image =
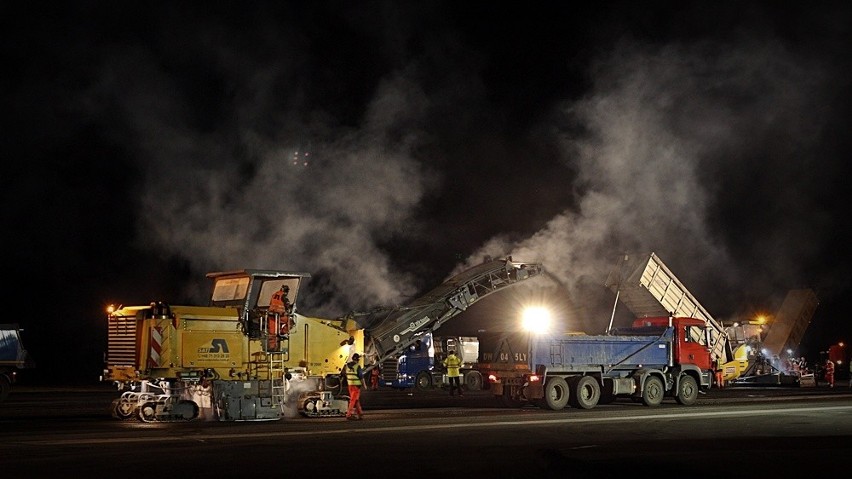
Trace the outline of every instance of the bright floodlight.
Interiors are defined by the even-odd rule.
[[[525,330],[537,334],[547,332],[550,326],[550,312],[547,308],[539,307],[530,307],[525,309],[523,315],[523,326]]]

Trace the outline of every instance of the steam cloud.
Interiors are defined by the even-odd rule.
[[[423,210],[453,182],[454,147],[484,165],[481,155],[534,170],[548,160],[558,160],[564,169],[556,175],[543,172],[521,188],[516,178],[468,175],[462,180],[473,204],[483,204],[483,189],[519,196],[529,190],[570,192],[550,201],[541,197],[529,205],[550,214],[536,225],[492,222],[480,229],[456,270],[480,262],[485,255],[543,262],[548,272],[577,295],[583,282],[602,283],[619,254],[657,252],[711,312],[722,317],[754,299],[784,294],[788,289],[848,280],[838,271],[826,271],[817,279],[811,269],[832,235],[823,197],[812,193],[841,173],[843,165],[822,161],[836,74],[828,58],[797,49],[767,33],[657,45],[626,39],[601,53],[588,67],[589,90],[553,100],[506,142],[507,152],[491,147],[496,119],[507,114],[489,100],[479,64],[488,60],[452,32],[443,32],[414,51],[406,51],[405,18],[397,18],[367,36],[377,45],[391,45],[381,56],[385,69],[347,115],[309,99],[333,91],[334,81],[315,91],[300,72],[321,73],[317,60],[300,56],[307,37],[296,28],[281,33],[263,29],[242,43],[218,41],[216,23],[201,29],[186,55],[198,54],[211,71],[180,79],[148,50],[118,50],[102,65],[101,80],[82,103],[98,110],[108,103],[123,120],[114,133],[133,146],[146,179],[140,205],[140,243],[186,259],[197,272],[251,267],[311,272],[319,279],[300,296],[300,307],[321,315],[337,315],[356,308],[403,301],[428,287],[409,266],[429,264],[429,257],[403,263],[387,249],[397,241],[446,249],[455,222],[466,235],[475,231],[456,215],[443,222],[426,218]],[[510,159],[533,142],[555,145],[553,158]],[[503,214],[480,206],[469,213],[468,223]],[[464,140],[447,132],[455,127],[463,130]],[[470,126],[485,121],[482,131]]]

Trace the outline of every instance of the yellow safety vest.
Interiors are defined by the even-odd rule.
[[[455,355],[450,355],[445,359],[444,364],[447,368],[447,377],[459,377],[460,375],[459,369],[462,363],[461,359]]]
[[[359,372],[360,367],[356,364],[351,365],[347,364],[346,367],[346,371],[347,381],[349,385],[357,386],[361,386],[362,384]]]

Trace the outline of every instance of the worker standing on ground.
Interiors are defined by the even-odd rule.
[[[456,356],[454,350],[448,350],[448,356],[444,359],[443,364],[447,370],[447,375],[449,382],[450,396],[453,396],[455,389],[458,389],[459,397],[463,396],[460,381],[460,373],[459,369],[462,362],[460,358]]]
[[[373,368],[370,373],[370,390],[378,390],[379,379],[380,375],[380,370],[378,364],[375,364]]]
[[[829,387],[833,388],[835,384],[835,367],[833,361],[829,359],[826,361],[825,368],[825,379],[828,383]]]
[[[349,404],[346,416],[346,420],[359,420],[363,419],[363,413],[360,401],[360,395],[362,383],[362,369],[359,363],[360,355],[356,353],[352,356],[352,360],[346,363],[344,367],[348,386],[349,398]]]
[[[722,362],[719,358],[716,362],[715,374],[715,378],[717,386],[720,389],[724,387],[724,370]]]

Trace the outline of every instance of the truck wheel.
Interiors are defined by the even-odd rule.
[[[582,409],[590,409],[596,406],[601,396],[601,389],[599,384],[595,378],[590,376],[579,376],[572,383],[572,395],[571,397],[573,406]]]
[[[465,384],[468,390],[473,391],[478,391],[482,389],[483,383],[483,377],[479,371],[470,371],[465,374],[464,379]]]
[[[662,381],[657,376],[649,376],[645,381],[642,393],[642,401],[644,405],[651,407],[655,407],[660,405],[663,399],[665,392]]]
[[[0,402],[5,401],[10,394],[11,390],[11,382],[8,377],[4,374],[0,374]]]
[[[696,402],[699,393],[696,380],[692,376],[682,375],[679,381],[676,398],[677,403],[683,405],[692,405]]]
[[[416,384],[417,388],[423,390],[429,390],[432,386],[432,379],[430,373],[426,371],[421,371],[416,378]]]
[[[555,410],[562,410],[568,403],[570,395],[569,391],[569,387],[565,379],[557,376],[548,378],[545,384],[544,391],[544,397],[542,404],[546,409]]]

